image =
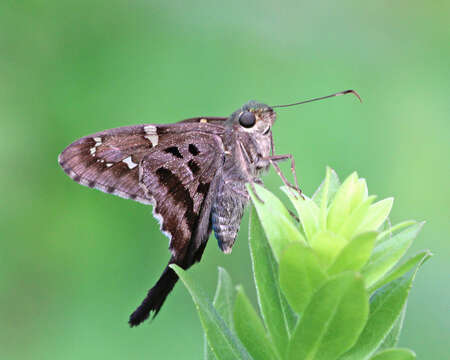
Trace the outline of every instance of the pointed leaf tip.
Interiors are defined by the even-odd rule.
[[[316,232],[319,228],[319,214],[320,210],[314,201],[306,197],[304,198],[296,197],[292,194],[292,190],[284,186],[281,189],[288,197],[294,206],[296,210],[298,215],[305,235],[308,240],[311,239]]]
[[[390,237],[388,232],[381,234],[385,236],[381,239],[377,239],[377,243],[369,260],[362,270],[362,272],[366,280],[366,285],[370,288],[378,281],[389,271],[394,267],[397,262],[401,259],[412,243],[418,234],[424,224],[415,222],[401,231]],[[397,226],[397,228],[402,228],[402,226]]]
[[[327,166],[326,171],[325,177],[318,189],[315,192],[312,198],[321,209],[325,209],[333,199],[340,185],[340,181],[338,176],[336,172],[331,167]]]
[[[372,360],[413,360],[416,358],[416,354],[412,351],[408,349],[403,349],[397,348],[395,349],[387,349],[380,352],[369,359]]]

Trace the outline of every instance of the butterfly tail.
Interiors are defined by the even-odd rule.
[[[203,236],[201,244],[195,251],[187,251],[193,254],[182,259],[175,259],[172,257],[156,284],[149,290],[147,295],[141,304],[131,315],[129,321],[129,325],[133,327],[138,325],[144,321],[149,317],[151,312],[154,312],[153,317],[157,315],[161,308],[166,298],[172,290],[179,278],[172,268],[168,265],[175,263],[185,270],[191,267],[195,263],[200,261],[206,245],[206,244],[212,228],[210,223],[207,231]]]
[[[155,285],[149,290],[147,295],[141,304],[130,316],[129,323],[131,327],[137,326],[148,318],[151,312],[154,312],[153,317],[157,315],[163,304],[166,298],[171,291],[178,280],[177,275],[168,265]]]

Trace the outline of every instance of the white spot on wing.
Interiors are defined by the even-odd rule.
[[[156,135],[157,133],[157,131],[156,126],[152,125],[146,125],[148,126],[144,126],[144,131],[149,135]]]
[[[95,144],[94,146],[90,148],[90,152],[91,156],[95,157],[96,153],[96,148],[102,144],[102,140],[101,137],[93,137],[94,142],[95,140]]]
[[[131,156],[129,156],[123,160],[121,161],[124,162],[126,165],[127,163],[128,168],[131,169],[135,168],[138,164],[134,163],[131,158]]]
[[[102,144],[102,140],[101,137],[95,137],[92,139],[96,142],[95,147],[97,147],[101,145]]]
[[[156,126],[152,125],[146,125],[148,126],[144,126],[144,130],[147,135],[145,136],[144,137],[148,139],[152,144],[152,146],[156,146],[158,143],[158,139],[157,130]]]
[[[108,168],[114,165],[112,164],[114,163],[106,163],[106,165]]]

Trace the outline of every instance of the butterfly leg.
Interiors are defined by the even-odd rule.
[[[300,220],[298,216],[293,212],[289,209],[287,209],[292,218],[298,223],[300,223]]]
[[[252,191],[255,196],[256,199],[263,204],[264,204],[264,202],[259,196],[254,185],[256,183],[260,185],[263,185],[263,182],[259,179],[249,180],[248,183]],[[248,198],[248,194],[246,191],[242,191],[234,187],[231,189],[237,194],[245,198]]]
[[[254,194],[256,199],[263,204],[264,204],[264,202],[259,196],[254,185],[254,183],[259,183],[257,184],[263,185],[262,181],[258,178],[251,178],[247,180],[253,193]],[[242,143],[239,143],[241,151],[242,156],[245,158],[245,164],[248,164],[252,163],[247,152]],[[247,166],[247,172],[250,173],[250,169],[249,169],[248,165]]]
[[[294,157],[290,154],[286,154],[284,155],[273,155],[266,158],[274,168],[277,173],[280,177],[285,185],[290,189],[292,189],[298,192],[301,197],[304,198],[302,191],[299,186],[297,177],[295,169],[295,162]],[[288,160],[288,158],[291,162],[291,171],[294,177],[295,185],[295,186],[290,183],[289,182],[282,172],[280,168],[277,163],[277,162],[285,160]]]
[[[254,185],[254,184],[259,182],[255,181],[250,181],[249,183],[251,190],[253,193],[255,197],[260,203],[264,204],[264,202],[260,197],[258,194]]]

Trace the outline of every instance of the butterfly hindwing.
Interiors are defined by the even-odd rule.
[[[196,131],[161,137],[158,146],[150,150],[141,163],[139,178],[141,185],[148,197],[152,198],[154,202],[154,216],[160,220],[161,230],[167,234],[171,240],[170,247],[174,260],[190,263],[193,259],[184,259],[187,253],[194,257],[197,250],[205,243],[210,232],[210,214],[212,202],[216,194],[224,160],[224,151],[221,138],[215,134],[206,132]]]

